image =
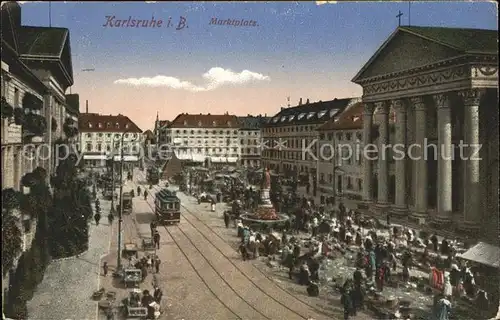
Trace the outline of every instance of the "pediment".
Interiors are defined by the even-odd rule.
[[[365,79],[388,74],[395,73],[432,64],[441,61],[450,59],[461,55],[462,53],[450,47],[402,30],[398,29],[381,47],[354,78],[353,82],[357,83]]]

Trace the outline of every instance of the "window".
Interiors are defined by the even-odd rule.
[[[198,126],[201,127],[202,126],[202,122],[200,121],[198,121]]]
[[[302,113],[298,115],[297,120],[301,120],[306,114],[307,113]]]
[[[107,134],[106,135],[107,138],[111,138],[111,134],[109,133]]]
[[[346,133],[346,140],[350,141],[351,139],[352,134],[350,133]]]
[[[111,123],[109,122],[107,122],[106,125],[107,128],[111,128]]]
[[[362,179],[358,179],[357,183],[358,185],[358,190],[361,191],[362,191],[363,188],[362,183]]]
[[[86,136],[87,138],[91,138],[92,136],[92,134],[91,133],[87,133]]]
[[[323,111],[318,112],[318,118],[322,118],[326,113],[328,111],[324,110],[321,110]]]
[[[98,127],[101,128],[103,127],[103,124],[102,123],[98,123]]]
[[[86,146],[86,151],[89,152],[92,150],[92,144],[88,143]]]
[[[100,152],[102,151],[102,144],[100,143],[98,144],[97,145],[97,151]]]
[[[191,130],[190,134],[191,132],[191,135],[194,135],[194,130]]]
[[[214,122],[212,123],[214,127],[217,126],[217,122],[216,121],[212,121]]]
[[[20,104],[19,90],[20,89],[16,88],[14,90],[14,107],[20,107],[19,102]]]
[[[309,112],[307,116],[307,119],[310,119],[317,113],[313,112]]]
[[[272,122],[273,120],[273,123],[277,123],[279,121],[279,117],[274,117],[276,118],[273,118]]]
[[[111,146],[110,145],[106,145],[106,151],[110,152],[111,150]]]
[[[227,121],[227,126],[230,127],[231,127],[231,122],[229,121]]]
[[[127,129],[131,126],[128,124],[129,123],[125,124],[125,128],[127,128]]]
[[[120,126],[118,122],[115,123],[115,128],[120,128]]]

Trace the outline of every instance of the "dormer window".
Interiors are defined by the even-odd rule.
[[[293,120],[294,120],[295,116],[296,115],[290,115],[289,118],[288,122],[289,120],[289,122]]]
[[[214,127],[217,126],[217,122],[216,121],[212,121],[214,122],[212,123]]]
[[[118,122],[115,123],[115,128],[118,128],[116,129],[120,128],[120,126]]]
[[[361,118],[358,116],[354,116],[353,118],[353,122],[355,122],[359,120]]]
[[[90,124],[89,122],[88,127],[91,128],[93,127],[91,122]]]
[[[127,129],[131,126],[127,123],[125,126],[126,129],[127,127]]]
[[[332,116],[333,117],[338,113],[339,109],[332,109],[329,114],[331,119]]]
[[[300,120],[306,115],[306,113],[303,113],[299,114],[297,119]]]
[[[277,123],[279,121],[279,117],[275,117],[273,120],[273,123]]]
[[[106,125],[107,128],[111,128],[111,123],[109,122],[107,122]]]
[[[183,124],[185,125],[183,126],[187,126],[188,123],[187,120],[184,120]]]
[[[102,123],[98,123],[98,127],[101,128],[103,127],[103,124]]]
[[[307,119],[310,119],[317,113],[313,112],[309,112],[307,116]]]
[[[284,122],[286,120],[286,116],[282,116],[281,118],[281,122]]]
[[[227,126],[230,127],[231,127],[231,122],[229,121],[227,121]]]
[[[323,111],[318,112],[318,118],[322,118],[326,113],[328,111],[324,110],[321,110]]]
[[[202,122],[200,121],[198,121],[198,126],[201,127],[202,126]]]

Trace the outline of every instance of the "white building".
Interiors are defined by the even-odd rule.
[[[79,117],[79,150],[83,156],[82,159],[86,167],[100,168],[104,168],[106,164],[106,160],[114,156],[114,161],[117,162],[121,161],[121,155],[120,150],[123,150],[124,160],[127,169],[133,166],[139,165],[139,161],[143,153],[143,139],[142,130],[132,121],[127,116],[121,115],[103,115],[95,113],[82,113]]]
[[[240,148],[241,152],[240,157],[240,165],[247,167],[260,167],[261,165],[262,140],[261,131],[262,126],[270,120],[270,118],[265,116],[260,115],[256,116],[249,115],[245,117],[238,117],[240,124]]]
[[[236,116],[227,114],[220,115],[202,114],[190,114],[184,113],[177,116],[167,127],[166,145],[160,145],[159,153],[167,153],[173,151],[181,161],[187,163],[225,165],[237,165],[240,155],[239,131],[240,125]]]

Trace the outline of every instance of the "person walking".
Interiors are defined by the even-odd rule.
[[[161,261],[157,256],[154,261],[155,269],[156,273],[159,273],[159,269],[161,262]]]
[[[226,210],[224,213],[224,222],[227,229],[229,227],[230,219],[229,214]]]
[[[108,272],[108,267],[109,269],[107,262],[104,262],[103,265],[103,275],[106,276],[107,276]]]
[[[160,249],[160,235],[158,231],[156,229],[153,237],[153,238],[156,249]]]
[[[137,188],[137,195],[140,196],[141,194],[141,189],[139,185]]]
[[[99,224],[99,222],[101,218],[101,216],[99,212],[98,212],[94,215],[95,223],[96,221],[96,226],[100,225]]]
[[[144,190],[144,200],[147,200],[148,193],[147,190]]]
[[[112,224],[114,219],[114,215],[111,213],[109,213],[107,217],[108,218],[108,222],[111,227]]]

